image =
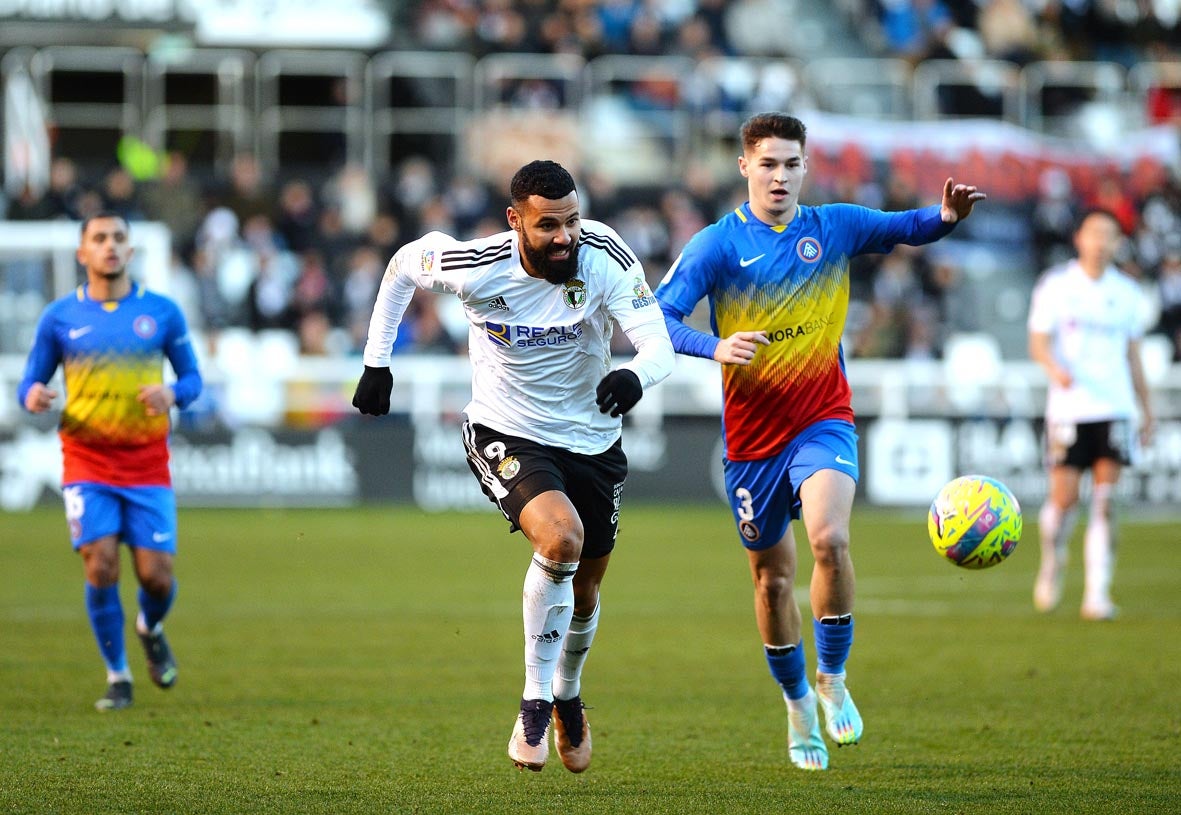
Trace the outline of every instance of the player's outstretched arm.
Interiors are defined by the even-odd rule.
[[[753,361],[759,345],[769,345],[770,341],[763,330],[755,331],[739,331],[721,340],[714,351],[713,358],[720,363],[727,364],[748,365]]]
[[[946,181],[944,187],[940,213],[943,223],[956,223],[968,217],[976,202],[987,199],[987,195],[973,185],[956,184],[950,176]]]

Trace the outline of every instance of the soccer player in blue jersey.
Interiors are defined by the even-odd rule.
[[[807,170],[805,125],[782,112],[753,115],[742,125],[739,171],[747,180],[749,200],[690,240],[656,292],[676,351],[722,363],[725,486],[741,542],[747,550],[754,586],[756,618],[770,672],[782,689],[787,706],[789,758],[800,769],[822,770],[828,767],[828,751],[820,730],[817,703],[824,710],[827,735],[840,746],[859,742],[863,721],[845,686],[845,665],[853,638],[854,575],[849,549],[849,525],[859,467],[850,391],[840,344],[849,306],[849,259],[857,254],[887,252],[899,242],[917,246],[944,237],[985,197],[976,187],[945,181],[941,204],[907,212],[888,213],[847,204],[812,207],[797,203]],[[810,598],[818,666],[815,691],[807,679],[800,612],[793,594],[797,553],[790,520],[802,518],[814,559]],[[708,298],[712,333],[699,332],[683,322],[702,298]]]
[[[63,454],[63,499],[71,541],[84,562],[86,608],[107,672],[107,693],[95,703],[100,712],[125,708],[132,704],[132,679],[124,643],[124,614],[119,595],[120,541],[129,545],[139,585],[136,630],[146,653],[149,675],[160,688],[170,688],[177,679],[177,666],[161,626],[177,592],[172,563],[176,552],[177,520],[169,467],[170,408],[187,406],[201,393],[202,381],[183,315],[173,300],[148,291],[128,277],[127,266],[133,254],[127,221],[115,213],[103,212],[84,221],[76,257],[86,272],[86,283],[49,305],[41,317],[18,391],[19,404],[34,414],[48,411],[59,394],[47,385],[61,364],[66,395],[59,428]],[[177,381],[166,386],[163,376],[163,358],[171,364]]]

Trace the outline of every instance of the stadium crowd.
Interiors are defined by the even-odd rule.
[[[504,229],[505,192],[472,176],[454,175],[422,156],[403,156],[389,177],[372,178],[359,167],[345,164],[319,175],[285,171],[268,178],[254,155],[238,155],[225,175],[190,166],[184,154],[172,152],[158,177],[140,180],[118,164],[93,177],[65,155],[54,159],[47,193],[14,196],[0,210],[7,220],[78,219],[105,207],[133,220],[163,221],[174,233],[173,291],[197,329],[212,337],[228,326],[291,331],[304,354],[357,354],[363,346],[369,313],[381,274],[395,246],[436,228],[464,240]],[[608,53],[708,55],[767,53],[742,19],[792,5],[781,0],[605,0],[524,0],[429,0],[404,6],[402,27],[420,46],[473,52],[578,53],[587,58]],[[917,59],[939,56],[952,33],[960,44],[976,38],[987,55],[1018,61],[1062,55],[1114,59],[1161,58],[1178,39],[1178,3],[1147,3],[1133,22],[1120,16],[1126,3],[1001,0],[843,0],[839,7],[860,21],[867,48]],[[1024,199],[1005,203],[1019,213],[1037,270],[1070,255],[1071,224],[1082,208],[1099,205],[1112,209],[1131,238],[1123,263],[1160,305],[1156,329],[1174,337],[1176,358],[1181,359],[1181,168],[1114,169],[1082,189],[1063,171],[1045,170]],[[846,351],[855,357],[935,357],[947,332],[974,328],[954,295],[962,270],[945,256],[905,247],[855,268]],[[674,186],[623,187],[592,173],[583,173],[587,215],[613,225],[640,256],[653,287],[690,236],[744,199],[742,187],[689,167]],[[929,203],[938,192],[901,166],[878,166],[859,158],[866,172],[814,173],[805,188],[803,203],[843,200],[893,210]],[[399,351],[463,352],[467,331],[461,317],[420,291],[399,340]],[[36,272],[9,264],[2,281],[9,290],[49,285]],[[517,88],[520,93],[545,96],[544,89]]]

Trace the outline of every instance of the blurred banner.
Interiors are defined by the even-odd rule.
[[[412,502],[426,511],[493,510],[468,469],[457,424],[450,421],[413,422],[406,416],[374,420],[354,419],[320,430],[245,429],[207,433],[181,429],[174,436],[172,466],[180,506],[336,506],[386,502]],[[1039,419],[860,418],[862,476],[857,499],[878,506],[924,507],[947,480],[959,474],[982,473],[1004,480],[1028,511],[1044,500],[1045,478],[1042,463],[1042,423]],[[625,500],[666,503],[724,502],[721,474],[721,447],[717,417],[671,417],[655,428],[626,427],[623,440],[630,467]],[[59,501],[60,455],[56,430],[45,426],[0,433],[0,509],[22,512],[39,503]],[[1164,509],[1181,507],[1181,420],[1160,423],[1154,444],[1121,479],[1118,494],[1124,504]]]
[[[183,34],[191,33],[196,45],[223,45],[369,48],[380,47],[388,42],[391,32],[390,17],[378,0],[304,0],[298,3],[273,0],[91,0],[87,2],[34,2],[30,0],[0,0],[0,18],[16,22],[95,25],[108,29],[121,28],[136,29],[148,27]]]
[[[45,108],[27,71],[18,65],[7,77],[4,89],[4,170],[5,190],[11,198],[17,199],[27,194],[34,200],[43,195],[49,184],[50,160],[50,148]]]

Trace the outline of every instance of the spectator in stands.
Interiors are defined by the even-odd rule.
[[[246,301],[247,324],[254,331],[273,328],[293,329],[296,321],[293,287],[298,271],[296,259],[285,247],[266,215],[254,215],[243,226],[243,241],[236,250],[236,262],[246,265],[252,272],[252,279],[248,289]]]
[[[389,212],[379,212],[369,226],[366,233],[366,243],[376,248],[382,257],[390,257],[401,243],[402,232],[400,223],[396,216]]]
[[[130,222],[146,220],[135,180],[127,170],[121,167],[116,167],[107,172],[103,180],[102,189],[103,206],[105,210],[115,212],[126,221]]]
[[[1154,270],[1161,262],[1166,251],[1176,247],[1176,242],[1181,239],[1181,176],[1175,173],[1173,177],[1166,177],[1160,185],[1145,196],[1140,212],[1139,226],[1134,236],[1135,252],[1141,266],[1148,270]]]
[[[341,226],[344,231],[353,236],[359,236],[363,234],[376,215],[378,207],[377,192],[364,168],[354,163],[345,163],[326,183],[323,190],[323,198],[328,206],[334,206],[339,209]]]
[[[1032,236],[1037,257],[1038,268],[1046,268],[1068,260],[1072,253],[1071,244],[1074,226],[1078,215],[1076,199],[1069,175],[1061,167],[1049,167],[1042,171],[1038,180],[1038,196],[1033,206],[1032,221]]]
[[[462,343],[450,334],[440,317],[440,304],[438,295],[429,291],[417,290],[403,318],[398,337],[393,347],[394,354],[417,353],[435,353],[454,354],[466,350],[466,335]]]
[[[1158,269],[1158,282],[1161,313],[1158,329],[1173,341],[1173,359],[1181,362],[1181,235],[1175,235],[1176,239],[1165,252]]]
[[[78,216],[78,197],[83,193],[78,178],[77,166],[71,159],[64,157],[57,157],[52,161],[50,169],[50,184],[47,196],[52,203],[54,208],[59,214],[53,217],[63,217],[76,220]]]
[[[257,158],[251,153],[240,153],[233,158],[230,171],[229,186],[220,196],[222,204],[232,210],[242,224],[246,223],[251,217],[258,215],[270,216],[274,207],[274,193],[264,181],[261,167]]]
[[[912,316],[926,304],[921,282],[928,273],[922,250],[904,244],[898,246],[889,254],[882,257],[874,276],[869,321],[855,340],[851,349],[854,356],[899,358],[906,355],[912,332]]]
[[[1006,60],[1023,65],[1037,58],[1039,49],[1038,32],[1033,16],[1022,0],[984,0],[980,7],[976,23],[987,54],[990,58]]]
[[[1100,177],[1093,195],[1088,205],[1093,208],[1103,209],[1113,214],[1117,219],[1122,232],[1126,235],[1133,234],[1137,228],[1139,217],[1135,202],[1124,185],[1123,180],[1118,174],[1111,172]]]
[[[372,312],[372,308],[385,266],[385,259],[393,254],[366,244],[353,251],[349,258],[342,290],[343,325],[350,339],[352,350],[359,353],[363,348]]]
[[[144,216],[149,220],[163,222],[171,231],[173,245],[179,249],[183,257],[191,257],[197,232],[206,213],[206,206],[202,189],[198,183],[190,177],[188,159],[178,150],[169,153],[164,163],[162,176],[141,184]]]
[[[276,228],[292,251],[302,252],[312,247],[315,243],[319,212],[312,186],[308,181],[302,178],[293,178],[285,183],[280,190],[276,223]]]
[[[363,236],[354,235],[345,229],[340,208],[334,204],[328,204],[321,209],[318,221],[318,228],[315,234],[313,246],[329,262],[332,275],[337,279],[343,278],[344,266],[350,253],[363,242]]]
[[[37,221],[54,219],[62,215],[52,199],[46,194],[40,193],[30,185],[26,184],[18,195],[8,202],[6,219],[16,221]]]
[[[889,53],[918,62],[925,58],[942,41],[947,30],[953,23],[953,19],[946,5],[940,0],[880,0],[880,21]]]
[[[298,318],[296,329],[299,345],[299,351],[300,355],[319,356],[326,356],[331,353],[332,321],[324,311],[318,310],[312,310],[303,314]]]
[[[340,317],[339,298],[335,282],[328,273],[323,255],[315,249],[308,249],[299,255],[299,268],[292,289],[291,305],[298,319],[309,313],[316,312],[323,314],[334,323],[338,322]]]

